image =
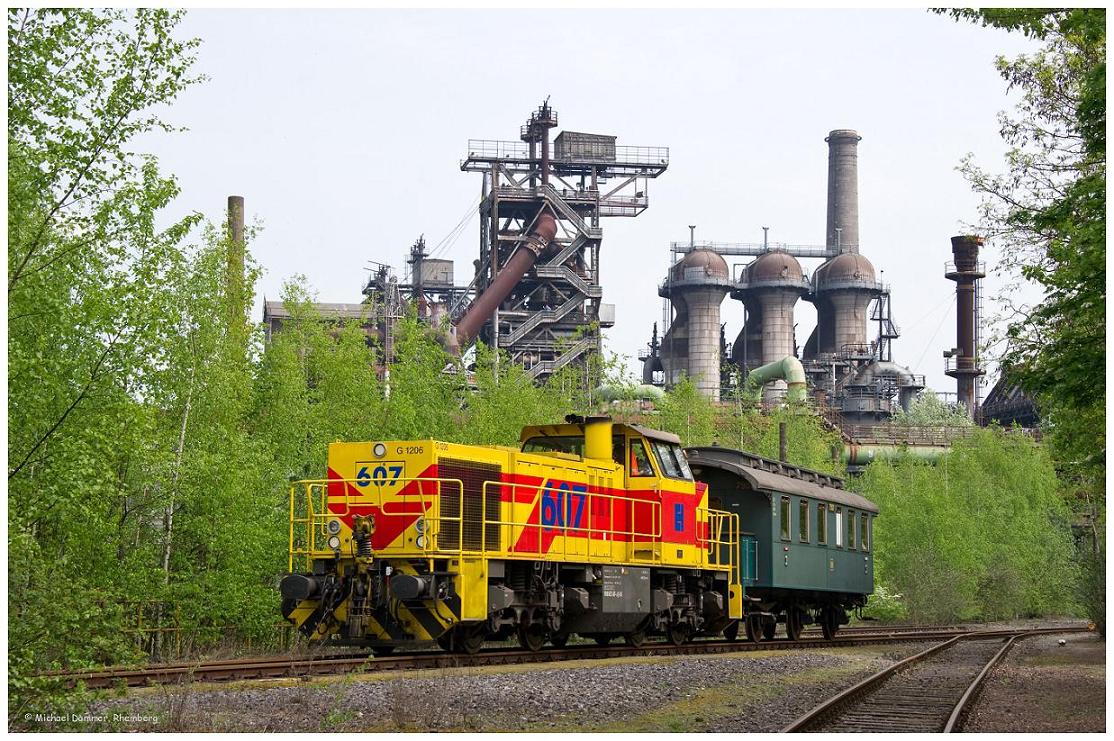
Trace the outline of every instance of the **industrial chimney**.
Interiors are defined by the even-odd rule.
[[[829,144],[826,244],[832,251],[857,253],[859,249],[859,227],[857,171],[857,146],[861,138],[855,130],[832,130],[825,140]]]
[[[945,373],[957,379],[957,399],[973,418],[977,411],[976,378],[986,373],[978,361],[978,281],[986,275],[978,260],[979,248],[984,242],[980,236],[960,235],[951,238],[954,262],[946,265],[946,278],[956,282],[957,336],[956,353],[946,352]]]
[[[243,331],[246,309],[244,305],[243,289],[245,274],[244,211],[244,200],[243,196],[229,195],[227,201],[228,235],[229,239],[226,258],[226,295],[229,332]]]

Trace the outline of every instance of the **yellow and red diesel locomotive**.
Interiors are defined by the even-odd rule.
[[[462,445],[429,440],[334,443],[329,446],[327,479],[294,483],[290,501],[290,572],[281,582],[284,616],[310,638],[371,647],[377,653],[434,640],[449,651],[476,652],[484,641],[516,637],[524,648],[538,651],[547,641],[560,647],[574,634],[605,643],[619,637],[636,646],[653,633],[680,644],[695,635],[735,631],[743,614],[743,590],[738,577],[739,516],[708,508],[707,486],[694,480],[677,436],[635,425],[615,424],[607,416],[569,417],[567,424],[525,427],[519,447]]]

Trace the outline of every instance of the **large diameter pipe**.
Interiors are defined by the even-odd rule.
[[[940,458],[949,452],[950,448],[938,446],[910,445],[870,445],[848,444],[843,447],[843,460],[848,465],[867,465],[876,461],[896,461],[906,457],[911,457],[934,465]]]
[[[475,338],[482,327],[528,271],[533,267],[537,259],[554,239],[557,229],[556,219],[547,211],[539,214],[529,235],[517,249],[484,292],[476,298],[457,323],[455,329],[455,347],[463,349]]]
[[[829,145],[827,220],[826,245],[833,248],[838,245],[841,252],[859,252],[858,184],[857,171],[857,146],[861,138],[855,130],[832,130],[825,140]]]
[[[749,373],[747,377],[747,386],[757,400],[762,388],[766,383],[776,380],[786,380],[788,387],[787,400],[792,401],[803,401],[806,397],[806,378],[803,366],[799,360],[792,356],[786,356],[780,360],[760,366]]]

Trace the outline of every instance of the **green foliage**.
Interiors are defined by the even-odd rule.
[[[1010,379],[1034,395],[1040,404],[1046,438],[1058,467],[1066,499],[1090,524],[1087,569],[1105,561],[1105,536],[1093,523],[1105,520],[1105,439],[1106,187],[1106,10],[1101,8],[1071,9],[993,9],[952,11],[956,17],[1026,33],[1042,43],[1038,52],[996,62],[1003,78],[1022,95],[1015,114],[1001,114],[1001,133],[1008,146],[1006,174],[991,175],[967,160],[961,169],[984,200],[981,228],[1004,247],[1004,269],[1042,288],[1045,297],[1034,307],[1006,306],[1010,318],[1002,364]],[[1101,619],[1106,599],[1093,589],[1085,597],[1096,620]]]
[[[1055,471],[1046,450],[1023,436],[1007,435],[997,430],[981,430],[969,439],[961,440],[933,466],[908,457],[892,463],[874,462],[855,484],[860,493],[878,504],[882,511],[875,528],[876,579],[891,592],[900,594],[911,618],[918,620],[988,620],[1062,613],[1073,608],[1077,568],[1074,563],[1069,510],[1059,496]]]
[[[966,409],[962,405],[946,403],[933,393],[921,393],[913,400],[908,411],[899,409],[892,421],[895,425],[911,427],[943,426],[948,427],[969,427],[974,424]]]
[[[156,216],[178,192],[173,180],[161,175],[154,160],[132,154],[128,147],[137,135],[169,127],[155,114],[192,81],[188,74],[196,41],[180,41],[173,36],[181,15],[161,10],[11,9],[8,13],[8,409],[9,644],[10,709],[50,701],[53,685],[25,676],[31,667],[96,664],[134,656],[133,642],[123,631],[123,601],[158,585],[158,544],[142,536],[156,525],[159,491],[143,485],[168,458],[161,430],[164,409],[140,401],[161,395],[160,378],[173,363],[171,347],[179,336],[180,296],[164,280],[182,273],[187,259],[180,245],[196,216],[157,230]]]
[[[535,385],[525,370],[509,361],[505,355],[497,356],[483,345],[477,347],[475,381],[476,391],[467,398],[465,411],[466,423],[455,437],[460,443],[517,445],[522,427],[529,425],[560,423],[569,411],[560,395],[554,394],[546,387]]]
[[[695,446],[710,445],[715,437],[715,408],[713,402],[698,389],[691,379],[684,377],[667,392],[663,400],[656,405],[657,413],[653,423],[654,426],[678,435],[685,446]]]
[[[891,591],[885,584],[876,583],[867,605],[863,610],[863,616],[885,622],[893,622],[908,619],[908,609],[905,604],[903,595]]]
[[[823,420],[804,404],[790,404],[764,409],[745,400],[742,395],[736,395],[729,405],[723,404],[716,410],[715,441],[721,446],[736,448],[774,459],[779,457],[780,439],[779,425],[784,423],[786,427],[788,461],[792,464],[843,477],[846,473],[840,454],[833,455],[833,451],[842,451],[842,442],[839,433],[826,426]]]

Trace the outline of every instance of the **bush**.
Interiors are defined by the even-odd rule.
[[[972,438],[959,441],[933,466],[909,457],[892,462],[874,462],[854,486],[882,509],[875,532],[877,581],[884,589],[903,594],[911,619],[932,621],[989,620],[1077,611],[1075,600],[1078,575],[1070,529],[1070,514],[1059,494],[1059,486],[1052,463],[1045,449],[1025,437],[1006,435],[998,430],[980,430]]]

